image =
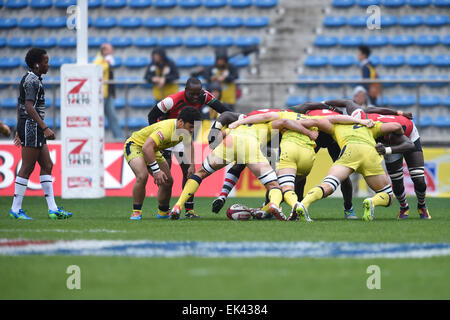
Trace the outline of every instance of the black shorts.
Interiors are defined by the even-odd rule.
[[[46,144],[46,139],[42,130],[34,120],[30,119],[20,119],[17,128],[18,134],[21,141],[21,145],[24,147],[41,148]]]

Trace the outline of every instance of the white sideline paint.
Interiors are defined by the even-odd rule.
[[[343,242],[199,242],[195,241],[185,242],[147,241],[95,240],[58,241],[47,243],[28,243],[24,239],[20,245],[16,244],[17,240],[7,239],[0,239],[0,255],[60,255],[83,256],[118,256],[141,257],[180,257],[191,256],[195,257],[232,258],[272,257],[277,258],[300,258],[304,257],[323,258],[424,258],[438,256],[450,256],[450,243],[365,243]]]
[[[75,230],[59,229],[0,229],[0,233],[5,232],[21,232],[34,233],[32,232],[41,233],[48,233],[52,232],[59,233],[86,233],[84,232],[93,233],[125,233],[128,231],[124,230],[119,230],[97,229],[79,230],[73,229]]]

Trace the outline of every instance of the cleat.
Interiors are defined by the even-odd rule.
[[[25,213],[27,212],[25,209],[25,211],[21,209],[20,208],[18,213],[13,212],[13,211],[11,208],[9,212],[11,218],[15,219],[24,220],[34,220]]]
[[[170,218],[170,214],[169,213],[163,214],[161,214],[157,213],[157,219],[168,219]]]
[[[364,211],[363,220],[366,221],[373,221],[374,207],[372,200],[373,199],[368,198],[363,201],[363,207]]]
[[[176,220],[180,219],[181,211],[181,209],[179,205],[175,205],[172,209],[169,214],[171,220]]]
[[[312,222],[314,221],[310,218],[308,211],[304,205],[300,202],[298,206],[296,207],[296,211],[299,217],[300,222],[301,221]]]
[[[298,202],[297,202],[292,209],[291,213],[288,219],[288,221],[298,221],[300,220],[298,216],[297,210],[297,206],[298,207],[300,203]]]
[[[141,212],[135,211],[134,211],[130,217],[129,219],[132,220],[142,220],[142,216]]]
[[[407,208],[400,208],[400,213],[399,211],[398,218],[399,220],[403,219],[407,219],[409,216],[409,207],[405,207]]]
[[[344,208],[344,212],[345,218],[350,220],[353,219],[357,219],[357,217],[354,211],[353,207],[349,210],[345,210]]]
[[[202,218],[201,217],[201,216],[195,213],[194,210],[187,210],[185,213],[185,218],[190,219]]]
[[[424,208],[418,208],[418,212],[420,216],[420,219],[425,219],[430,220],[431,218],[431,216],[428,211],[427,207],[422,207]]]
[[[217,214],[217,212],[218,214],[224,205],[227,198],[219,197],[215,199],[212,204],[212,212]]]
[[[49,215],[48,215],[50,219],[67,219],[71,217],[73,213],[65,211],[63,207],[57,207],[57,210],[49,210]]]
[[[285,215],[283,213],[281,209],[276,205],[272,203],[269,206],[269,213],[275,216],[278,220],[282,221],[286,221],[287,219]]]
[[[259,220],[266,219],[268,215],[266,211],[259,209],[261,208],[251,208],[249,209],[251,214],[254,219]]]

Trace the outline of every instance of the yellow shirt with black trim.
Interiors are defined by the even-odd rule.
[[[347,125],[339,124],[333,124],[332,131],[332,135],[333,139],[337,142],[341,149],[348,144],[362,144],[369,145],[375,147],[376,143],[375,139],[383,135],[380,130],[380,126],[384,123],[377,121],[372,128],[368,128],[365,126],[358,124]]]
[[[157,146],[155,151],[159,151],[175,146],[183,140],[183,135],[178,136],[176,133],[176,123],[177,119],[168,119],[156,123],[146,127],[138,131],[135,131],[129,139],[135,144],[142,147],[149,137],[153,139]]]
[[[291,130],[286,130],[282,135],[281,144],[285,141],[292,142],[304,147],[314,149],[316,145],[315,141],[311,139],[307,136],[299,132]],[[311,116],[303,114],[292,112],[280,112],[280,119],[285,119],[297,121],[297,120],[323,118],[323,116]],[[317,127],[311,127],[310,130],[318,131]]]

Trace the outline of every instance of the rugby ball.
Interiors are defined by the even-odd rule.
[[[248,220],[252,217],[251,212],[247,206],[240,204],[233,204],[232,206],[227,209],[227,217],[231,220]]]

